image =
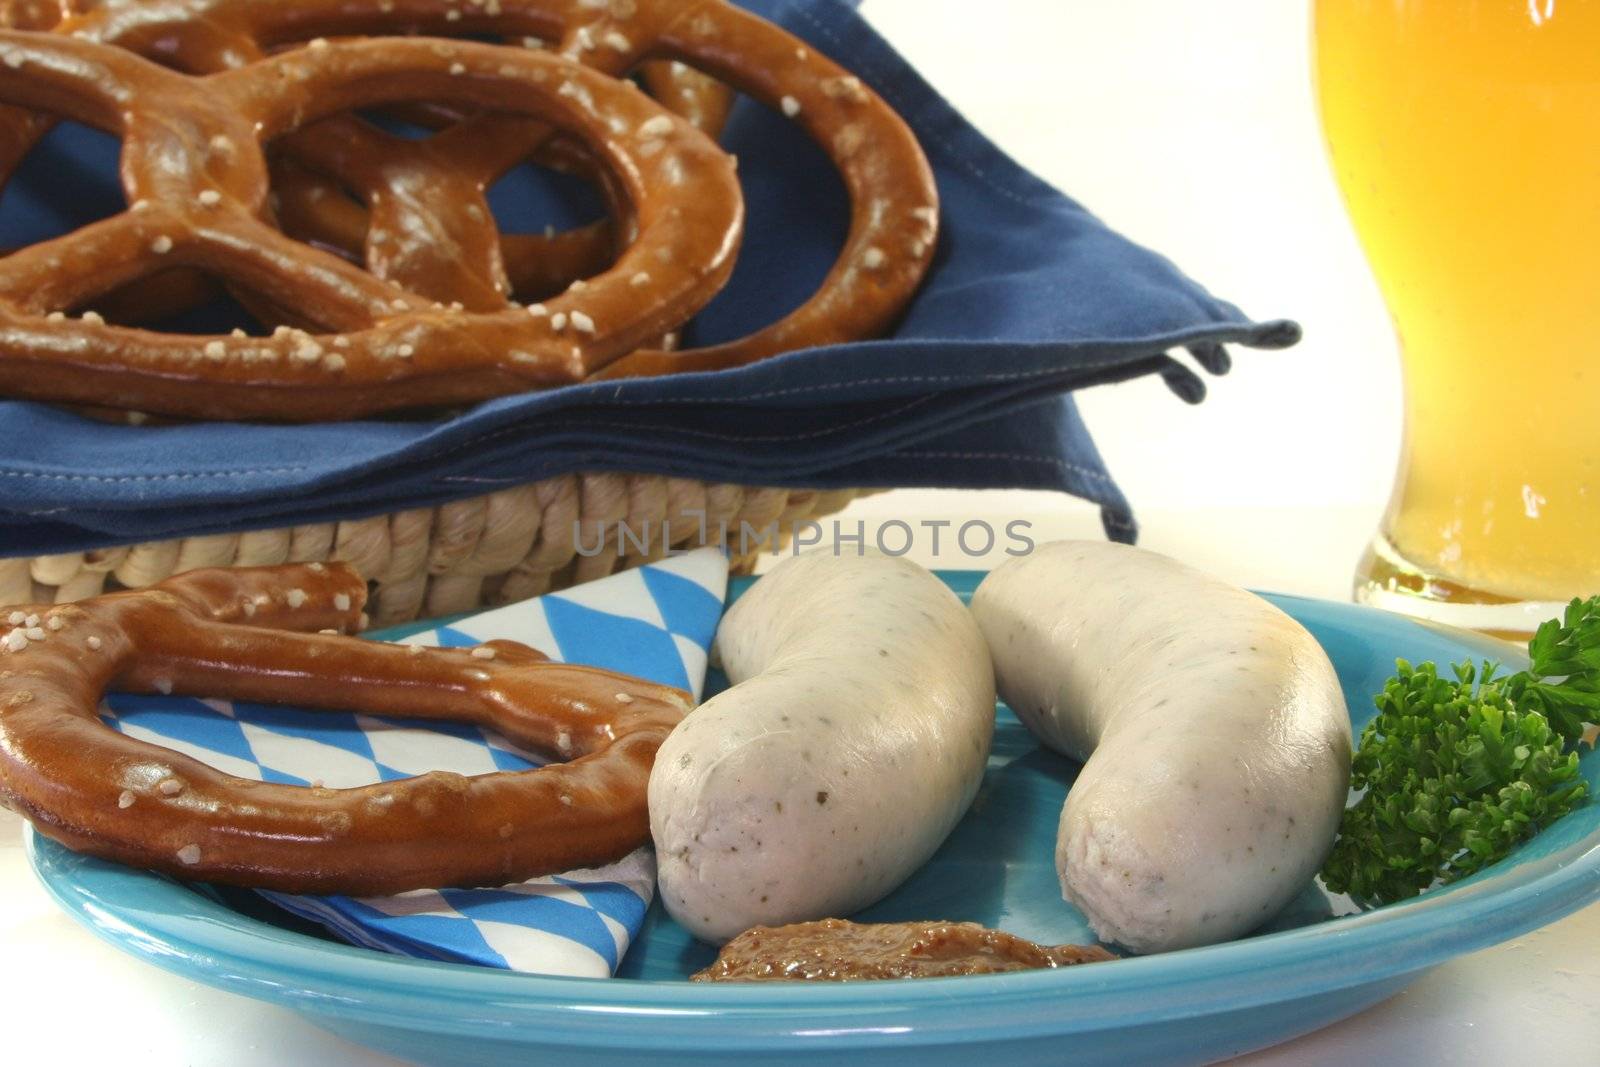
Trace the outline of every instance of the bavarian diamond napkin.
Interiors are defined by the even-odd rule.
[[[613,973],[642,922],[656,882],[653,852],[643,848],[614,864],[491,889],[421,891],[378,898],[314,897],[264,893],[267,898],[356,944],[410,956],[560,975],[603,977]],[[108,724],[133,737],[175,749],[239,777],[299,785],[358,786],[440,769],[469,775],[533,767],[536,761],[496,734],[466,724],[418,724],[368,715],[190,698],[112,694],[102,711]],[[482,613],[402,639],[411,645],[468,646],[499,638],[524,642],[561,661],[604,667],[701,693],[708,648],[720,616],[727,578],[726,558],[718,549],[703,549],[553,594]]]

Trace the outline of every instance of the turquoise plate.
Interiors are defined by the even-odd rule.
[[[245,894],[217,898],[154,875],[79,856],[34,835],[30,855],[43,884],[72,915],[110,943],[186,977],[290,1008],[342,1036],[408,1060],[433,1064],[682,1064],[737,1063],[970,1065],[980,1056],[1004,1063],[1196,1063],[1243,1053],[1313,1030],[1387,998],[1433,965],[1534,929],[1600,898],[1600,805],[1591,802],[1488,871],[1404,903],[1360,914],[1314,885],[1266,929],[1234,943],[1078,968],[970,978],[842,985],[705,986],[681,981],[712,955],[656,909],[617,980],[555,979],[393,957],[332,942]],[[864,919],[971,919],[1049,943],[1089,940],[1082,918],[1059,899],[1052,857],[1057,818],[1075,767],[1040,749],[1003,707],[987,778],[972,812],[924,870]],[[1363,723],[1395,657],[1443,662],[1468,656],[1505,658],[1506,645],[1350,605],[1273,596],[1320,639],[1337,667],[1355,725]],[[955,571],[942,577],[965,597],[982,575]],[[1600,753],[1589,749],[1582,760],[1585,777],[1600,788]]]

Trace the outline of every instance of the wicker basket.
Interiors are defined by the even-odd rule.
[[[866,491],[756,488],[650,475],[588,473],[562,476],[448,504],[361,519],[235,534],[209,535],[90,551],[0,560],[0,604],[68,602],[118,588],[137,588],[196,567],[269,565],[289,561],[347,560],[369,579],[372,589],[369,610],[374,625],[389,625],[421,617],[437,617],[532,597],[660,558],[665,552],[660,531],[669,523],[672,548],[696,547],[703,528],[714,543],[726,522],[737,573],[750,571],[763,545],[738,555],[741,523],[761,532],[776,526],[779,544],[784,544],[798,522],[837,512]],[[633,532],[632,538],[619,536],[619,526]]]

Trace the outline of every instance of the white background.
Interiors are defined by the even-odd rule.
[[[1235,371],[1209,380],[1210,397],[1196,408],[1181,403],[1155,378],[1083,392],[1078,399],[1096,441],[1144,526],[1143,543],[1258,586],[1345,598],[1354,565],[1388,497],[1400,441],[1400,380],[1396,340],[1331,178],[1317,122],[1309,62],[1309,5],[1298,0],[1065,0],[865,0],[862,11],[966,115],[1008,152],[1125,234],[1167,255],[1194,278],[1257,318],[1294,317],[1306,330],[1302,344],[1281,353],[1235,349]],[[1026,515],[1048,533],[1099,536],[1092,511],[1048,494],[915,492],[865,500],[849,514],[871,519]],[[974,565],[952,554],[920,557],[947,566]]]
[[[864,13],[968,115],[1006,149],[1125,233],[1167,254],[1203,283],[1257,317],[1296,317],[1307,330],[1303,344],[1284,353],[1238,353],[1235,373],[1212,383],[1211,400],[1190,409],[1152,380],[1095,391],[1080,398],[1098,443],[1145,524],[1145,543],[1255,586],[1339,597],[1388,492],[1399,440],[1398,370],[1387,319],[1342,212],[1322,154],[1309,85],[1307,5],[1288,0],[866,0]],[[378,1065],[393,1062],[331,1039],[288,1013],[173,978],[100,945],[53,908],[25,872],[14,818],[0,815],[0,944],[11,980],[0,1002],[0,1060],[275,1067],[287,1063]],[[1342,1024],[1256,1058],[1271,1064],[1594,1062],[1600,1043],[1600,908],[1440,969],[1399,996]],[[914,492],[871,497],[851,511],[869,520],[1027,516],[1041,533],[1100,536],[1092,510],[1047,494]],[[926,561],[961,567],[973,561],[920,554]]]
[[[1117,2],[996,0],[865,0],[863,12],[963,113],[1023,164],[1064,190],[1120,232],[1165,254],[1204,285],[1256,317],[1292,317],[1306,328],[1303,344],[1280,354],[1237,351],[1237,367],[1198,408],[1182,405],[1154,378],[1084,393],[1083,409],[1109,464],[1135,502],[1148,506],[1238,504],[1382,504],[1398,452],[1399,386],[1395,340],[1331,178],[1317,124],[1308,59],[1309,5],[1298,0],[1121,0]],[[979,9],[989,14],[989,28],[974,25]]]

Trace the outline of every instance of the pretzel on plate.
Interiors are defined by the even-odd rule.
[[[0,99],[121,133],[129,210],[0,259],[0,392],[11,396],[112,406],[179,416],[305,420],[348,418],[399,408],[453,404],[581,379],[679,324],[712,297],[730,273],[742,228],[742,204],[731,162],[703,135],[635,90],[551,54],[475,43],[414,38],[314,44],[201,78],[176,73],[121,49],[63,35],[0,31]],[[586,286],[536,306],[463,314],[430,302],[329,254],[290,240],[262,221],[269,179],[259,144],[323,116],[420,97],[513,110],[553,122],[584,139],[630,203],[637,234],[613,266]],[[199,266],[323,327],[319,335],[283,328],[270,337],[169,335],[105,325],[97,315],[64,316],[127,282],[172,266]]]
[[[79,851],[191,879],[296,892],[374,895],[415,889],[506,884],[543,874],[612,862],[649,840],[645,787],[657,748],[691,705],[687,692],[602,670],[559,664],[518,643],[497,640],[472,649],[421,649],[311,631],[358,628],[367,586],[347,564],[192,571],[143,590],[110,594],[75,604],[17,608],[0,617],[0,799],[31,820],[39,831]],[[441,772],[351,789],[305,788],[236,778],[180,753],[115,732],[97,717],[101,695],[107,688],[278,703],[480,724],[561,762],[533,770],[470,776]]]

